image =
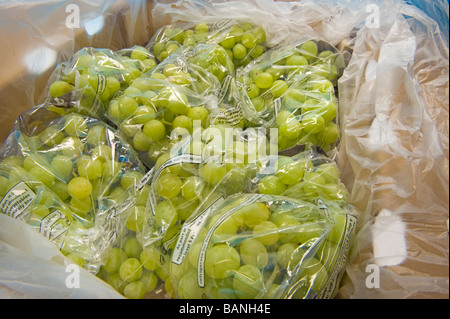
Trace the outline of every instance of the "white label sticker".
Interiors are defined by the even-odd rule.
[[[14,218],[25,220],[23,214],[34,200],[36,196],[34,192],[23,182],[20,182],[7,192],[3,198],[0,203],[0,208],[5,214]]]
[[[46,216],[42,219],[39,232],[46,238],[57,245],[57,246],[61,248],[63,244],[64,240],[64,236],[61,235],[65,234],[68,230],[67,226],[66,228],[62,223],[57,223],[60,219],[64,219],[64,215],[57,210],[55,210]]]

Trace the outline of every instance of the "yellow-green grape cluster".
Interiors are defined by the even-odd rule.
[[[150,53],[144,47],[134,46],[134,47],[116,52],[105,49],[84,48],[77,52],[69,61],[62,63],[55,73],[54,79],[49,86],[50,102],[61,106],[70,107],[74,107],[78,113],[103,119],[104,111],[110,100],[114,97],[116,93],[128,87],[131,82],[145,72],[152,70],[156,65],[156,61]]]
[[[335,162],[324,160],[324,157],[319,157],[315,159],[305,156],[295,156],[293,157],[279,156],[275,166],[275,173],[260,178],[257,185],[257,192],[270,195],[281,195],[310,202],[316,202],[318,198],[345,203],[347,196],[347,191],[345,186],[340,179],[340,172],[339,168]]]
[[[41,182],[72,210],[78,221],[87,228],[94,227],[95,214],[99,208],[99,198],[103,200],[103,205],[111,206],[125,200],[127,190],[132,188],[145,172],[134,153],[127,144],[116,135],[114,130],[102,122],[73,113],[51,122],[42,132],[33,136],[22,134],[18,142],[21,160],[19,168]],[[13,186],[14,177],[10,175],[10,186]]]
[[[168,271],[164,260],[165,256],[161,255],[160,250],[154,246],[143,247],[141,243],[136,236],[135,232],[129,230],[124,233],[120,239],[120,243],[111,248],[106,255],[102,266],[97,276],[109,284],[118,292],[130,299],[143,299],[156,294],[156,290],[168,279]],[[131,225],[128,221],[127,226]]]
[[[248,203],[249,196],[231,196],[209,214],[182,263],[170,273],[172,280],[176,283],[175,292],[177,298],[190,299],[208,298],[217,299],[241,299],[284,298],[296,291],[294,298],[306,298],[318,293],[325,287],[335,265],[336,257],[342,235],[345,231],[345,215],[338,211],[331,213],[336,222],[330,222],[317,206],[304,202],[291,201],[283,197],[272,196],[267,200],[261,199]],[[199,278],[202,278],[203,285],[199,285]]]
[[[294,48],[282,49],[276,57],[253,65],[238,76],[244,97],[244,103],[255,115],[254,122],[266,117],[267,122],[272,121],[272,125],[278,128],[279,148],[284,149],[300,144],[310,143],[322,147],[325,151],[338,140],[339,130],[335,120],[337,113],[337,99],[334,88],[338,76],[340,61],[339,56],[330,50],[319,51],[318,44],[310,39]],[[339,62],[335,66],[336,58]]]
[[[245,66],[251,61],[261,56],[266,50],[265,41],[266,43],[266,33],[264,29],[249,22],[241,23],[225,23],[221,28],[215,25],[211,25],[204,23],[199,23],[192,26],[185,27],[176,25],[168,26],[161,28],[155,38],[153,45],[153,52],[158,60],[162,61],[182,47],[185,48],[194,47],[200,43],[217,44],[224,48],[232,61],[235,67]]]
[[[195,124],[205,128],[209,123],[209,111],[205,106],[201,97],[185,87],[173,85],[153,75],[149,76],[142,76],[132,82],[129,88],[125,90],[123,94],[112,100],[108,107],[108,116],[120,129],[140,156],[141,160],[149,167],[153,166],[157,159],[173,145],[179,142],[179,138],[188,134],[192,134]],[[170,72],[168,67],[166,73]]]

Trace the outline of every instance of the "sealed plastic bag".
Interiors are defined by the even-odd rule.
[[[242,111],[247,120],[254,125],[278,128],[279,148],[284,149],[300,144],[311,143],[328,150],[335,144],[339,136],[339,129],[335,119],[338,112],[338,104],[337,81],[345,66],[342,54],[335,48],[323,41],[312,39],[308,39],[294,44],[289,44],[273,48],[256,60],[238,71],[237,76],[242,95]]]
[[[252,60],[260,56],[267,50],[266,45],[266,33],[264,29],[249,22],[242,22],[234,19],[226,20],[219,20],[214,23],[194,22],[197,18],[193,17],[191,21],[176,22],[172,24],[164,26],[157,30],[151,41],[146,46],[150,51],[154,53],[157,59],[162,62],[166,58],[181,47],[185,49],[203,43],[219,45],[224,49],[232,60],[235,67],[245,66]]]
[[[136,183],[146,172],[133,150],[117,135],[115,130],[99,120],[72,113],[62,116],[45,107],[37,107],[19,117],[13,130],[2,148],[1,157],[2,200],[1,207],[2,213],[22,220],[30,225],[60,248],[62,252],[68,254],[81,265],[96,273],[101,262],[101,255],[114,241],[120,233],[127,217],[125,213],[126,209],[135,204],[138,195],[135,190]]]
[[[114,97],[116,93],[127,88],[133,80],[156,66],[156,62],[152,55],[144,47],[138,46],[133,47],[116,51],[105,49],[99,49],[90,47],[84,48],[75,53],[69,60],[61,63],[56,69],[51,76],[44,92],[48,93],[44,102],[49,104],[74,110],[78,113],[104,120],[106,119],[105,114],[108,104]]]
[[[215,202],[184,225],[172,255],[172,261],[170,277],[174,285],[174,293],[178,298],[193,299],[207,298],[222,299],[281,299],[330,298],[334,296],[336,285],[343,267],[347,261],[348,248],[351,244],[357,219],[347,211],[326,202],[321,201],[319,206],[309,203],[280,196],[247,194],[241,193]]]

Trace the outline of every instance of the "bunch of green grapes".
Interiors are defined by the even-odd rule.
[[[108,213],[108,209],[135,200],[138,195],[135,191],[136,184],[145,173],[145,169],[130,146],[121,139],[113,128],[98,120],[73,113],[48,121],[39,121],[39,117],[34,117],[42,111],[38,108],[20,117],[29,121],[16,129],[12,132],[5,144],[1,163],[9,163],[14,166],[15,171],[22,172],[29,180],[39,182],[70,211],[73,217],[72,224],[80,230],[90,230],[97,227],[96,219]],[[20,179],[15,173],[8,176],[2,176],[2,192],[3,196],[14,188]],[[43,209],[40,215],[43,220],[50,211]],[[34,211],[41,209],[31,204],[30,208]],[[71,246],[73,243],[66,242],[65,245]],[[114,234],[102,234],[106,237]]]
[[[160,29],[149,44],[157,59],[161,62],[178,50],[196,46],[201,43],[217,44],[221,46],[232,60],[235,67],[245,66],[251,61],[261,56],[267,50],[266,43],[266,33],[264,29],[249,22],[229,21],[220,21],[215,24],[200,23],[196,24],[190,23],[181,23],[165,26]]]
[[[332,209],[323,210],[313,204],[280,196],[264,196],[248,194],[237,194],[229,197],[206,213],[201,228],[193,228],[192,231],[197,231],[196,236],[182,261],[172,265],[170,275],[173,282],[176,298],[189,299],[211,298],[212,299],[313,298],[323,290],[332,274],[339,254],[346,253],[341,251],[342,240],[347,232],[346,215],[344,211]]]
[[[346,203],[348,192],[340,177],[340,170],[336,163],[323,155],[315,154],[309,151],[306,151],[291,157],[285,156],[278,156],[269,174],[261,174],[255,179],[253,187],[255,192],[262,194],[275,195],[281,195],[310,202],[316,203],[318,199],[324,199],[345,205]]]
[[[49,96],[46,101],[51,104],[66,108],[74,108],[77,112],[81,114],[98,118],[103,120],[106,107],[116,93],[128,87],[131,82],[142,74],[151,70],[156,66],[156,61],[149,51],[140,46],[135,46],[115,52],[107,49],[84,48],[75,53],[70,60],[62,63],[54,72],[49,82],[48,89]]]
[[[287,45],[267,53],[264,57],[240,71],[237,77],[242,93],[244,113],[246,113],[249,120],[257,125],[267,125],[278,128],[279,148],[284,149],[297,145],[311,143],[327,150],[336,142],[339,136],[339,130],[336,123],[337,109],[337,98],[335,88],[338,78],[343,67],[342,56],[334,49],[318,41],[308,40],[296,46]]]
[[[202,97],[185,87],[169,83],[154,74],[150,76],[142,76],[132,82],[130,86],[120,95],[111,101],[108,107],[108,116],[117,126],[138,154],[142,162],[149,167],[153,166],[159,157],[168,150],[183,137],[192,133],[197,124],[200,129],[209,126],[209,111]],[[166,73],[170,72],[168,66]]]

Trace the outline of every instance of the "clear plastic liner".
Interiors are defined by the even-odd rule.
[[[20,115],[13,130],[1,149],[1,209],[2,213],[25,222],[61,249],[61,251],[81,266],[94,273],[98,273],[102,255],[118,237],[127,217],[127,208],[134,205],[138,194],[135,188],[136,182],[141,179],[145,172],[144,168],[134,152],[119,136],[114,129],[101,121],[75,113],[59,114],[60,108],[39,106]]]

